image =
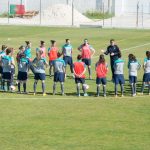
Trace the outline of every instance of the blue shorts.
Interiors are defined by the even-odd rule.
[[[46,78],[46,77],[45,73],[35,73],[34,76],[35,74],[34,79],[37,80],[45,80]]]
[[[85,78],[75,78],[75,82],[76,84],[79,83],[84,84],[85,82]]]
[[[21,81],[23,81],[27,80],[27,72],[20,72],[19,70],[17,79]]]
[[[56,60],[54,60],[50,61],[49,59],[49,66],[52,66],[54,61]]]
[[[150,82],[150,73],[144,73],[143,78],[143,82]]]
[[[59,72],[55,72],[54,75],[54,82],[64,82],[65,74],[66,73]]]
[[[137,76],[129,76],[129,81],[130,85],[132,83],[137,83]]]
[[[68,56],[64,56],[63,59],[64,60],[66,65],[69,64],[71,67],[73,64],[73,62],[72,57]]]
[[[122,74],[114,74],[114,83],[117,84],[125,84],[124,75]]]
[[[11,72],[3,72],[2,77],[2,79],[7,80],[11,80]]]
[[[91,64],[91,59],[82,59],[82,63],[83,62],[88,66],[92,65]]]
[[[4,73],[3,72],[3,69],[1,65],[0,67],[0,74]]]
[[[106,78],[98,78],[97,76],[96,80],[96,84],[101,84],[106,85],[107,83]]]

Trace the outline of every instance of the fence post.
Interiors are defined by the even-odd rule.
[[[42,6],[42,1],[40,0],[40,26],[42,22],[42,15],[41,17],[42,9],[41,4]]]
[[[103,5],[102,7],[103,11],[102,9],[103,13],[103,28],[105,24],[105,23],[104,19],[105,20],[104,14],[105,16],[104,5],[104,1],[103,3],[102,5]]]
[[[72,0],[72,26],[74,26],[74,0]]]
[[[143,9],[143,3],[142,5],[142,27],[144,26],[144,22]]]
[[[138,0],[137,7],[137,14],[136,23],[136,27],[138,27],[139,21],[139,2]]]
[[[10,1],[8,0],[8,15],[7,13],[8,17],[8,25],[9,23],[9,17],[10,5]]]

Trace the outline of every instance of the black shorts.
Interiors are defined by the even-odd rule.
[[[150,73],[144,73],[143,78],[143,82],[150,82]]]
[[[2,77],[2,79],[7,80],[11,80],[11,72],[3,72]]]
[[[90,66],[91,64],[91,59],[81,59],[83,60],[81,61],[85,63],[85,65]]]
[[[61,72],[55,72],[54,75],[54,82],[64,82],[65,77],[65,73]]]
[[[34,79],[37,80],[45,80],[46,78],[46,77],[45,73],[35,73],[34,76],[35,74]]]
[[[27,80],[28,76],[27,78],[27,72],[20,72],[19,70],[18,75],[17,79],[19,79],[17,80],[23,81]]]
[[[68,56],[64,56],[63,59],[64,60],[66,65],[69,64],[71,67],[73,64],[73,62],[72,57]]]
[[[85,82],[85,78],[75,78],[75,82],[76,84],[79,83],[84,84]]]
[[[106,82],[107,84],[106,78],[98,78],[97,76],[96,80],[96,84],[101,84],[106,85]]]
[[[137,83],[137,76],[129,76],[129,82],[130,84],[135,83]]]
[[[0,74],[4,73],[3,72],[3,69],[1,65],[0,67]]]

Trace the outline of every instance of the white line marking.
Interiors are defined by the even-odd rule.
[[[150,43],[146,43],[144,44],[135,46],[128,48],[123,49],[120,51],[125,51],[137,48],[145,46],[150,45]],[[92,59],[99,57],[100,56],[94,56],[96,57],[92,57]]]

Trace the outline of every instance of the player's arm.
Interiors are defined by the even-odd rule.
[[[84,71],[78,76],[80,77],[86,72],[86,68],[85,66]]]
[[[101,52],[106,55],[107,55],[111,52],[109,52],[109,47],[107,47],[107,50],[102,49]]]
[[[78,49],[81,53],[82,49],[82,45],[81,44],[78,48]]]
[[[93,57],[95,53],[95,49],[92,47],[90,47],[90,49],[92,52],[91,58],[92,57]]]

